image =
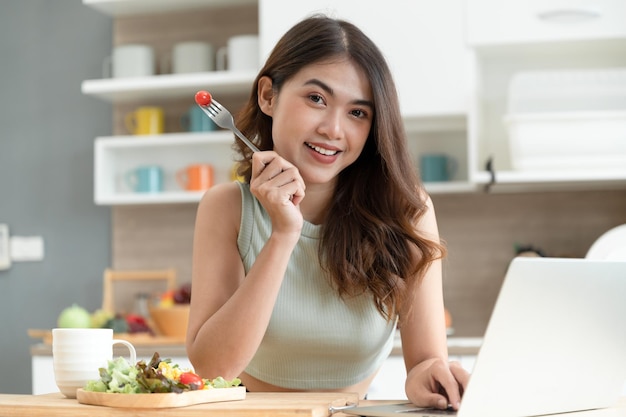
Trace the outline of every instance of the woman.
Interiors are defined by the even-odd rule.
[[[241,131],[254,140],[261,151],[254,154],[239,142],[240,172],[245,182],[216,185],[205,194],[198,208],[194,241],[191,311],[187,339],[187,353],[197,372],[206,377],[240,377],[249,391],[350,391],[365,396],[373,377],[390,352],[397,322],[401,330],[403,353],[407,369],[406,394],[411,401],[422,406],[457,408],[469,375],[456,363],[448,364],[440,263],[445,251],[439,239],[433,205],[419,183],[407,146],[392,76],[379,49],[359,30],[347,22],[319,16],[302,20],[282,37],[256,78],[251,96],[237,123]]]

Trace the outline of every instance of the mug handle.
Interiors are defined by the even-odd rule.
[[[218,49],[218,50],[216,54],[216,69],[219,71],[223,71],[227,70],[226,65],[228,49],[228,46],[223,46]]]
[[[131,112],[126,114],[124,119],[125,125],[128,131],[132,134],[136,134],[137,132],[137,125],[136,114],[135,112]]]
[[[188,184],[188,177],[186,174],[186,170],[184,169],[180,169],[175,173],[176,180],[181,188],[186,189]]]
[[[188,113],[184,113],[180,118],[180,123],[183,130],[184,131],[189,131],[191,126],[191,122],[190,117]]]
[[[136,171],[128,171],[124,176],[125,181],[127,185],[131,190],[136,191],[137,185],[137,176],[135,172]]]
[[[169,74],[173,73],[173,70],[172,59],[170,55],[163,55],[161,59],[159,61],[159,73],[162,74]]]
[[[122,344],[126,346],[129,350],[130,362],[131,365],[135,365],[137,361],[136,356],[136,351],[134,346],[129,342],[125,340],[119,339],[113,339],[112,341],[112,345],[118,344]]]
[[[458,162],[455,158],[448,157],[447,160],[447,169],[449,178],[451,179],[455,176],[458,169]]]

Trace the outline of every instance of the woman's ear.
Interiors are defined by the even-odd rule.
[[[273,87],[272,79],[268,76],[264,76],[260,78],[257,86],[258,104],[262,112],[268,116],[273,117],[273,109],[275,101],[275,97]]]

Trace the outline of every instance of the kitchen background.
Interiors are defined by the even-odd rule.
[[[195,36],[201,31],[219,46],[232,34],[262,31],[258,21],[268,17],[269,6],[261,17],[254,2],[206,12],[175,12],[158,16],[113,18],[75,0],[32,0],[25,2],[15,0],[3,2],[0,26],[0,223],[7,223],[13,236],[42,236],[45,244],[44,260],[33,262],[15,262],[9,270],[0,270],[0,311],[2,335],[0,342],[0,375],[0,393],[31,393],[29,346],[36,342],[26,335],[29,328],[53,328],[61,309],[76,302],[93,312],[102,302],[102,275],[105,268],[132,269],[176,268],[179,282],[189,281],[193,227],[196,205],[193,201],[164,204],[94,204],[94,138],[127,134],[123,118],[139,102],[112,103],[80,93],[82,81],[102,78],[102,64],[114,45],[135,42],[152,43],[161,55],[176,41]],[[450,253],[445,263],[444,280],[446,304],[451,313],[456,336],[482,336],[507,266],[519,246],[532,246],[550,256],[583,257],[590,246],[603,232],[626,222],[626,195],[623,174],[620,181],[587,182],[533,186],[497,186],[489,193],[478,187],[431,188],[442,236],[447,241]],[[462,113],[454,116],[448,126],[411,131],[413,139],[418,143],[453,142],[471,135]],[[163,104],[168,115],[178,115],[192,103],[192,96],[163,102],[153,99],[140,104]],[[407,44],[405,54],[418,74],[422,61]],[[462,33],[462,9],[455,7],[454,21],[444,22]],[[463,85],[470,75],[447,69],[451,81]],[[178,131],[178,116],[166,117],[166,132]],[[238,92],[221,101],[235,105],[246,95]],[[436,91],[427,91],[427,103],[440,104]],[[460,160],[459,170],[471,171],[472,162]],[[417,118],[412,124],[431,124],[433,117]],[[286,6],[283,14],[274,13],[274,19],[289,15]],[[466,182],[471,174],[461,174]],[[446,7],[462,4],[452,1]],[[624,65],[623,55],[617,61]]]

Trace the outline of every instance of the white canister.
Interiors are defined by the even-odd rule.
[[[155,75],[155,56],[153,48],[147,45],[139,44],[128,44],[114,47],[112,54],[105,63],[105,76],[110,72],[114,78],[139,77],[150,76]]]
[[[217,67],[219,70],[242,71],[259,70],[259,39],[258,35],[238,35],[228,39],[226,46],[219,49],[217,55]]]
[[[177,74],[184,73],[204,72],[215,70],[215,52],[213,47],[209,42],[193,41],[177,43],[173,48],[172,55],[172,72]]]

